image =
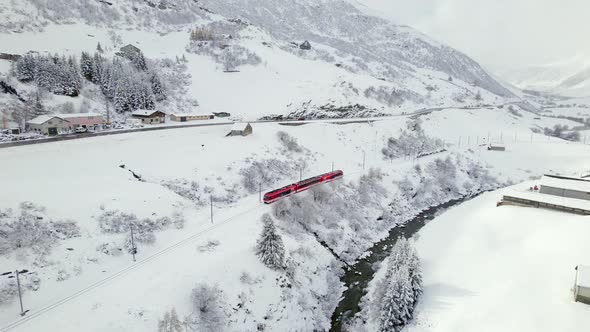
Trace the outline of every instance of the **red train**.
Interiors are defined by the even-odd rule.
[[[264,203],[269,204],[274,202],[280,199],[294,194],[300,192],[304,191],[319,183],[326,183],[341,178],[343,175],[343,171],[341,170],[331,172],[327,173],[321,175],[306,179],[301,181],[269,192],[264,194],[263,199]]]

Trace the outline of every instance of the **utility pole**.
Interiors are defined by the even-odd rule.
[[[364,149],[363,151],[363,170],[365,170],[365,165],[366,157],[365,159],[366,155]]]
[[[25,314],[25,312],[23,306],[22,295],[20,281],[19,275],[19,271],[17,269],[15,272],[16,276],[18,292],[19,300],[20,304],[20,308],[21,312],[20,311],[20,316],[24,316]]]
[[[467,145],[468,147],[470,144],[470,136],[468,136]]]
[[[211,223],[213,223],[213,198],[211,194],[210,199],[210,209],[211,219]]]
[[[132,244],[131,252],[133,257],[133,261],[136,262],[136,258],[137,248],[134,242],[134,238],[133,227],[130,227],[131,237],[131,246]]]
[[[459,136],[458,145],[459,149],[461,146],[461,136]]]
[[[334,161],[332,161],[332,173],[334,170]]]

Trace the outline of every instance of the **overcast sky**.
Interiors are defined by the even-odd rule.
[[[468,54],[494,71],[566,60],[576,57],[583,58],[590,55],[590,0],[357,0],[359,3],[378,11],[384,16],[391,18],[397,23],[409,25],[443,42]]]

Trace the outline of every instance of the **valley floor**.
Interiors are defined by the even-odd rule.
[[[327,329],[341,290],[338,278],[340,268],[334,257],[309,234],[295,234],[285,222],[280,228],[295,273],[288,281],[283,274],[268,269],[257,260],[253,249],[262,227],[259,217],[273,207],[260,204],[258,194],[245,191],[240,170],[256,161],[274,158],[292,160],[293,172],[276,182],[276,187],[299,180],[298,164],[306,160],[302,177],[328,172],[331,167],[344,170],[346,183],[356,181],[372,167],[381,168],[386,175],[382,182],[391,197],[396,191],[396,182],[415,166],[454,153],[482,162],[501,182],[520,182],[547,172],[576,173],[586,169],[590,147],[529,134],[533,115],[516,120],[501,109],[461,110],[453,109],[422,116],[425,133],[449,142],[449,152],[415,160],[408,159],[384,160],[380,151],[387,139],[406,127],[407,118],[341,125],[318,122],[292,128],[270,123],[255,125],[252,136],[227,138],[225,127],[190,128],[119,135],[1,149],[0,209],[16,209],[25,200],[47,208],[44,213],[51,219],[74,219],[81,228],[81,236],[59,242],[43,260],[25,255],[26,251],[0,256],[0,273],[26,268],[41,278],[40,289],[24,293],[25,308],[31,311],[20,321],[16,299],[0,305],[0,328],[13,326],[15,331],[155,331],[162,315],[175,306],[181,319],[191,313],[190,291],[199,281],[222,287],[231,314],[231,331],[255,331],[261,323],[272,331]],[[485,315],[487,306],[499,310],[510,300],[518,310],[525,310],[522,304],[505,292],[527,280],[532,268],[539,277],[551,270],[556,280],[536,279],[534,289],[550,287],[551,291],[525,292],[539,305],[534,312],[546,310],[539,298],[556,295],[556,310],[576,315],[583,309],[568,303],[572,265],[584,263],[581,255],[558,261],[558,254],[586,248],[574,241],[563,243],[569,234],[579,241],[587,230],[579,218],[559,215],[539,221],[543,228],[535,229],[536,214],[545,212],[492,207],[498,193],[490,193],[446,214],[426,227],[418,244],[425,261],[424,273],[426,288],[415,329],[435,330],[472,330],[478,316],[463,318],[477,304]],[[155,244],[140,245],[137,264],[132,262],[129,254],[111,255],[98,248],[107,243],[121,243],[125,234],[104,234],[96,220],[106,210],[118,210],[136,214],[140,218],[159,218],[181,213],[186,221],[185,228],[157,231]],[[190,201],[162,185],[169,181],[198,181],[198,196]],[[277,131],[286,131],[307,149],[295,155],[285,152],[277,138]],[[496,140],[505,137],[507,152],[489,152],[481,142],[486,137]],[[214,203],[213,224],[210,219],[209,195],[226,198]],[[375,242],[386,234],[386,229],[362,240]],[[501,316],[489,319],[490,327],[507,321]],[[519,254],[527,235],[540,236],[524,243],[527,250]],[[555,245],[550,246],[552,230],[557,224]],[[509,263],[499,260],[515,250]],[[143,182],[136,180],[128,169],[142,176]],[[462,296],[456,294],[475,294],[492,297]],[[493,272],[500,274],[492,280],[486,277]],[[544,257],[550,257],[549,265],[542,265]],[[547,126],[558,120],[546,118]],[[370,211],[370,219],[380,211]],[[516,325],[526,330],[531,325]],[[348,248],[335,248],[341,253]]]
[[[504,189],[483,195],[446,212],[424,227],[419,234],[417,247],[423,262],[425,288],[423,297],[419,305],[415,323],[404,331],[410,332],[431,331],[583,331],[590,323],[590,306],[574,302],[572,290],[576,265],[590,265],[590,243],[586,240],[590,230],[589,217],[563,213],[542,209],[508,206],[496,207],[495,203],[501,198]],[[516,187],[528,187],[531,182]]]

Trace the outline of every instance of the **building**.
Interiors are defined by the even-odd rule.
[[[183,122],[199,120],[207,120],[214,119],[215,116],[212,114],[201,114],[181,113],[170,114],[170,120],[172,121]]]
[[[540,182],[540,193],[550,195],[571,198],[586,200],[590,201],[590,180],[581,178],[569,177],[550,175],[544,175]]]
[[[590,305],[590,266],[584,266],[580,265],[576,267],[576,275],[574,289],[574,301],[584,303]]]
[[[506,151],[506,147],[502,144],[496,143],[490,143],[489,147],[488,145],[488,150],[493,151]]]
[[[138,119],[140,120],[142,124],[158,124],[165,123],[165,120],[166,114],[160,111],[152,110],[139,110],[132,112],[132,118]]]
[[[51,135],[56,135],[62,132],[72,130],[72,124],[68,121],[62,118],[52,115],[41,115],[27,122],[27,129],[34,132],[42,134]]]
[[[249,135],[253,133],[253,129],[250,123],[234,123],[231,129],[231,131],[225,136],[245,136]]]
[[[70,114],[54,114],[58,117],[66,120],[71,123],[72,126],[75,127],[92,128],[103,125],[105,122],[103,116],[99,114],[95,113],[72,113]]]

